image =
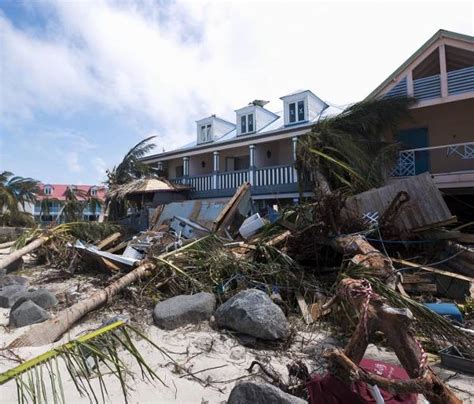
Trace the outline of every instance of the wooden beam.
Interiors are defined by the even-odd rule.
[[[121,237],[121,233],[120,232],[116,232],[107,237],[98,243],[97,246],[98,249],[101,250],[109,246]]]
[[[305,323],[309,325],[313,323],[313,319],[304,298],[300,292],[296,292],[296,298],[302,315],[305,322]]]
[[[425,271],[434,273],[454,278],[474,283],[474,278],[467,276],[435,268],[427,266],[419,265],[402,259],[398,259],[392,258],[392,261],[397,262],[403,265],[414,268],[417,268]]]

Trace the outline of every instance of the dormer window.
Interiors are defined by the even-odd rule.
[[[305,109],[304,100],[300,100],[300,101],[289,103],[289,122],[291,123],[295,123],[305,121]]]
[[[197,121],[196,122],[197,144],[209,143],[225,135],[235,129],[235,125],[218,117],[212,115],[208,117]]]
[[[208,125],[202,125],[201,128],[200,137],[200,141],[201,143],[208,142],[212,140],[211,129],[211,124],[206,124]]]
[[[241,134],[246,134],[254,132],[254,115],[252,112],[251,114],[243,115],[241,117]]]
[[[90,195],[95,197],[97,194],[97,189],[95,188],[91,188],[90,193],[92,194]]]
[[[44,187],[43,191],[44,195],[51,195],[52,193],[52,188],[49,186],[45,186],[47,187]]]
[[[284,125],[293,125],[313,121],[318,118],[323,110],[329,106],[313,93],[308,90],[299,90],[280,98],[283,100],[284,108]]]

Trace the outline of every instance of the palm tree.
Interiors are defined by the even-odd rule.
[[[157,136],[152,136],[143,140],[130,149],[119,164],[111,170],[107,170],[107,179],[106,183],[110,191],[117,187],[125,184],[140,178],[158,176],[157,169],[142,162],[141,159],[148,153],[155,148],[155,144],[150,141]],[[107,197],[106,203],[109,220],[116,220],[125,216],[127,212],[128,205],[126,200],[117,196]]]
[[[32,216],[25,211],[25,205],[29,203],[35,203],[36,196],[39,191],[39,182],[31,178],[16,176],[12,173],[8,171],[4,171],[0,173],[0,222],[4,225],[29,225],[34,223]]]
[[[394,133],[400,121],[409,116],[409,107],[413,104],[414,99],[401,97],[396,98],[372,100],[359,102],[347,108],[339,115],[332,117],[324,118],[315,124],[310,133],[301,139],[298,146],[297,161],[297,167],[304,180],[310,180],[317,186],[316,178],[324,178],[331,189],[340,189],[352,195],[384,184],[388,172],[394,166],[399,148],[398,143],[384,141],[382,137],[390,133]]]

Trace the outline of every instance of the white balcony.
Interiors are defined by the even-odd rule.
[[[391,174],[392,177],[404,177],[417,175],[427,171],[432,174],[435,182],[441,188],[467,188],[474,187],[474,142],[468,142],[404,150],[400,152],[398,161]]]

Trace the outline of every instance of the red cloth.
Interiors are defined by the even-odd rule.
[[[326,375],[322,377],[318,375],[313,375],[307,385],[311,404],[358,404],[375,403],[375,400],[366,384],[361,382],[353,383],[350,387],[332,375]],[[362,368],[377,375],[400,380],[407,380],[409,377],[405,370],[399,367],[388,364],[367,359],[363,359],[360,364]],[[417,404],[417,395],[413,394],[395,395],[379,388],[386,404]]]

